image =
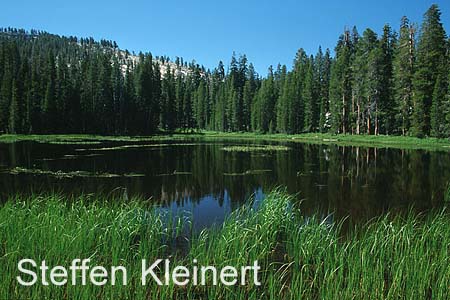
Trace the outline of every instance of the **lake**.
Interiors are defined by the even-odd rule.
[[[450,177],[450,156],[448,152],[378,148],[347,147],[332,145],[317,145],[288,142],[283,143],[226,139],[222,140],[207,141],[200,138],[188,138],[181,140],[133,143],[125,142],[102,142],[66,144],[39,143],[26,141],[0,145],[0,193],[3,202],[11,194],[47,191],[57,191],[68,194],[101,192],[110,195],[118,195],[125,201],[133,196],[142,196],[165,210],[192,215],[195,228],[203,228],[222,221],[225,216],[248,201],[253,196],[256,202],[264,200],[264,194],[278,186],[285,187],[289,193],[295,194],[303,214],[308,215],[331,216],[332,220],[347,218],[356,223],[389,212],[406,211],[412,207],[419,212],[444,206],[444,192]],[[255,152],[226,151],[227,147],[259,145]],[[284,145],[282,150],[262,151],[260,145]]]

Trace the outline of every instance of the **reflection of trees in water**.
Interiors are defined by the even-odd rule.
[[[446,179],[450,178],[450,160],[446,153],[405,150],[366,148],[350,147],[330,147],[336,154],[330,156],[328,178],[328,198],[329,206],[340,216],[350,215],[354,219],[364,218],[380,214],[388,209],[407,209],[412,205],[419,210],[427,209],[442,204],[443,194]]]
[[[306,214],[335,212],[337,218],[350,215],[354,220],[376,215],[392,207],[408,207],[412,202],[417,209],[425,209],[441,203],[446,182],[450,179],[450,158],[447,152],[430,152],[415,150],[384,149],[322,145],[290,144],[291,151],[245,153],[221,151],[222,144],[206,144],[194,146],[180,146],[103,152],[102,156],[69,160],[54,160],[40,161],[36,159],[48,156],[58,158],[74,150],[68,146],[52,146],[33,143],[20,143],[0,146],[0,165],[31,167],[53,170],[84,170],[92,172],[102,171],[119,174],[132,173],[143,173],[146,177],[101,179],[91,178],[58,179],[45,177],[0,175],[0,186],[2,195],[26,190],[53,189],[69,192],[77,191],[94,192],[101,190],[107,193],[119,186],[126,188],[129,195],[142,195],[166,206],[174,201],[181,205],[189,202],[197,202],[206,195],[211,195],[223,206],[225,189],[229,195],[231,208],[236,208],[249,198],[257,188],[262,187],[265,192],[278,185],[286,186],[289,193],[299,193],[298,198],[304,200],[301,207]],[[271,170],[247,175],[246,171]]]
[[[214,195],[221,206],[224,199],[224,191],[227,190],[231,203],[232,208],[236,208],[248,199],[257,188],[262,185],[267,186],[275,181],[269,178],[273,176],[272,174],[250,175],[241,175],[249,170],[266,170],[272,168],[271,158],[266,156],[253,156],[247,153],[224,152],[216,145],[204,145],[199,147],[187,148],[180,147],[165,151],[159,152],[159,157],[155,160],[159,161],[160,167],[157,167],[158,171],[167,172],[163,174],[170,174],[176,171],[189,172],[192,174],[186,175],[177,175],[157,176],[151,177],[152,183],[148,186],[152,189],[147,192],[167,203],[172,200],[187,199],[194,202],[206,195]],[[163,188],[163,194],[159,189]]]

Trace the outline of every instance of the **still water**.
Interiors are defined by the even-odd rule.
[[[163,208],[176,212],[189,212],[193,217],[194,226],[198,228],[221,222],[226,215],[253,197],[260,202],[273,187],[283,186],[298,199],[303,214],[331,215],[336,220],[347,217],[355,223],[390,211],[395,212],[413,208],[420,211],[442,207],[445,187],[450,180],[450,152],[437,152],[376,148],[346,147],[331,145],[313,145],[298,143],[282,143],[290,149],[283,151],[226,152],[223,148],[227,146],[265,144],[261,142],[222,140],[207,142],[197,139],[159,143],[133,144],[121,142],[109,142],[93,144],[49,144],[34,142],[19,142],[11,144],[0,144],[0,196],[3,202],[10,194],[43,191],[57,191],[70,194],[77,193],[93,193],[120,194],[125,201],[135,195],[143,196]]]

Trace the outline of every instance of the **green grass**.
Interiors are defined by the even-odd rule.
[[[228,152],[267,152],[282,151],[286,151],[290,150],[290,148],[285,146],[277,145],[257,145],[253,146],[231,146],[223,147],[222,150]]]
[[[271,193],[256,211],[251,204],[232,213],[222,225],[189,235],[190,221],[179,218],[168,218],[175,221],[166,224],[165,219],[145,202],[135,199],[125,203],[121,198],[112,202],[85,196],[69,199],[57,195],[21,197],[12,198],[0,207],[0,299],[255,299],[448,299],[448,284],[450,280],[450,218],[446,212],[433,213],[426,217],[406,216],[386,216],[357,227],[342,238],[339,227],[317,219],[301,217],[291,205],[291,197],[279,190]],[[262,268],[260,275],[262,286],[209,286],[185,287],[148,285],[144,287],[140,285],[140,261],[143,257],[151,261],[157,258],[170,258],[174,265],[189,265],[195,257],[200,265],[235,266],[249,265],[257,259]],[[73,258],[92,258],[92,265],[125,265],[128,270],[128,286],[46,286],[20,287],[15,278],[18,274],[16,264],[20,258],[32,258],[38,261],[45,259],[49,265],[68,265]]]
[[[273,141],[288,142],[295,142],[315,144],[333,144],[343,146],[356,146],[384,148],[415,149],[450,151],[450,139],[426,138],[420,138],[403,136],[371,135],[351,135],[320,133],[309,133],[289,135],[290,134],[270,134],[248,133],[232,133],[210,132],[204,132],[204,139],[224,139]]]
[[[114,151],[118,150],[137,149],[144,149],[146,148],[158,150],[163,147],[187,146],[195,146],[200,144],[186,143],[165,143],[163,144],[139,144],[125,145],[112,147],[96,148],[83,148],[75,149],[75,151],[83,152],[84,151]],[[169,137],[166,138],[170,139]]]
[[[247,170],[241,173],[223,173],[224,176],[241,176],[254,175],[258,175],[260,174],[269,173],[273,171],[269,169],[257,169],[255,170]]]
[[[124,136],[75,135],[0,135],[0,143],[10,143],[20,141],[35,141],[45,143],[70,144],[85,144],[94,143],[102,141],[117,142],[136,142],[157,141],[186,140],[194,138],[202,140],[229,140],[244,141],[248,140],[253,141],[257,140],[264,141],[296,142],[318,144],[334,144],[342,146],[365,146],[387,148],[435,150],[450,151],[450,139],[426,138],[422,138],[380,135],[376,136],[370,135],[341,135],[314,133],[297,134],[293,135],[283,134],[238,133],[228,133],[207,131],[197,132],[198,133],[184,134],[180,133],[150,136],[138,136],[134,137]]]
[[[5,134],[0,136],[0,143],[10,143],[24,141],[33,141],[42,143],[57,144],[92,145],[100,144],[100,142],[140,142],[151,141],[168,140],[172,140],[177,138],[176,136],[166,135],[144,136],[105,136],[99,135],[77,134],[67,134],[29,135],[17,135]],[[186,135],[179,135],[181,139],[181,137]]]
[[[99,141],[72,141],[68,140],[70,141],[52,141],[48,142],[48,144],[61,145],[99,145],[103,142]]]
[[[447,183],[447,188],[445,194],[444,199],[446,202],[450,202],[450,182]]]

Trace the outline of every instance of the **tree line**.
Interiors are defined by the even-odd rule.
[[[247,131],[280,133],[325,132],[351,134],[383,134],[446,137],[450,136],[450,66],[449,60],[450,44],[441,21],[441,13],[437,5],[432,5],[425,14],[420,28],[403,16],[398,33],[386,24],[380,35],[368,28],[360,35],[356,28],[345,30],[339,38],[333,56],[329,49],[319,49],[315,55],[309,55],[302,49],[297,51],[291,71],[285,66],[270,67],[265,77],[259,76],[245,55],[233,55],[227,69],[221,61],[212,71],[194,62],[188,63],[179,58],[172,62],[168,57],[155,57],[148,53],[133,54],[119,49],[116,42],[104,40],[98,42],[91,38],[63,37],[40,31],[9,28],[0,28],[0,133],[80,133],[141,135],[164,131],[195,128],[219,131]]]

